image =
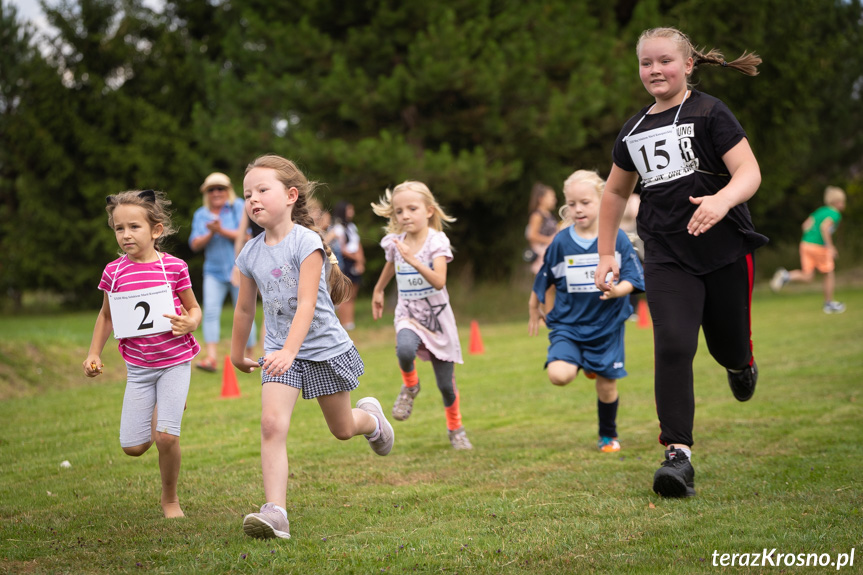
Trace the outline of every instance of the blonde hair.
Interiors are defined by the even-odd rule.
[[[846,195],[843,189],[835,186],[826,186],[824,193],[824,205],[834,206],[838,202],[842,201],[843,203],[846,199]]]
[[[669,38],[678,46],[685,60],[691,57],[694,63],[693,70],[701,64],[716,65],[735,69],[744,74],[755,77],[758,73],[757,66],[762,63],[762,59],[755,53],[744,51],[742,55],[729,63],[720,51],[714,48],[705,53],[695,47],[686,34],[673,27],[660,27],[646,30],[640,35],[636,48],[636,54],[640,53],[642,45],[645,40],[656,38]]]
[[[228,195],[227,204],[232,205],[237,199],[237,197],[232,184],[227,176],[225,176],[229,183],[226,187]],[[207,190],[212,187],[218,187],[215,185],[211,185],[204,189],[202,196],[203,206],[208,210],[210,210],[210,196]]]
[[[295,223],[314,231],[320,236],[327,258],[332,255],[332,251],[321,230],[317,227],[308,206],[318,182],[309,181],[292,161],[277,155],[263,155],[256,159],[246,167],[245,174],[256,168],[267,168],[275,171],[277,179],[289,190],[292,186],[298,190],[298,197],[291,211],[291,220]],[[350,279],[345,276],[337,265],[332,265],[327,278],[330,295],[335,305],[346,301],[350,298],[352,286]]]
[[[162,191],[146,190],[128,190],[115,195],[106,196],[106,210],[108,214],[108,225],[113,231],[114,225],[113,211],[120,205],[130,205],[143,208],[148,222],[151,228],[161,224],[163,229],[162,233],[155,241],[155,248],[160,251],[165,239],[178,231],[171,222],[171,213],[168,208],[171,203]]]
[[[426,205],[433,208],[433,214],[429,221],[429,227],[441,232],[446,225],[457,220],[446,214],[435,199],[430,190],[424,183],[416,181],[406,181],[396,186],[391,190],[386,188],[385,195],[380,198],[378,203],[372,203],[371,206],[375,214],[388,219],[388,225],[384,228],[386,232],[398,234],[403,231],[401,224],[397,220],[392,204],[392,198],[397,194],[404,191],[412,191],[422,195]]]
[[[599,175],[596,171],[588,170],[578,170],[574,172],[564,181],[563,188],[564,195],[574,186],[578,184],[586,184],[592,187],[601,199],[606,183]],[[562,220],[561,229],[572,225],[573,221],[569,216],[569,211],[568,206],[565,202],[559,209],[559,214]]]

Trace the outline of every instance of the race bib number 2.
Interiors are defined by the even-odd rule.
[[[566,269],[565,273],[567,289],[567,293],[577,293],[598,292],[599,290],[595,284],[595,274],[596,268],[599,262],[599,255],[595,253],[590,254],[584,254],[564,256],[564,260],[566,264]],[[620,266],[621,256],[619,252],[615,252],[615,256],[618,266]],[[610,281],[610,274],[607,279]]]
[[[162,314],[176,314],[173,295],[168,284],[163,286],[108,294],[115,338],[143,337],[171,331],[172,327],[169,319]]]

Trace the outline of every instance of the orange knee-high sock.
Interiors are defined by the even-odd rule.
[[[406,387],[414,387],[419,384],[418,373],[416,369],[411,370],[413,371],[407,372],[400,370],[402,376],[403,382]]]
[[[459,404],[459,394],[457,390],[455,400],[452,405],[445,407],[445,411],[447,423],[447,428],[451,431],[457,429],[462,426],[461,416]]]

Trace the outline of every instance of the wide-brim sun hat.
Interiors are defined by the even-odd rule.
[[[213,172],[207,176],[200,188],[201,193],[205,193],[210,188],[219,186],[224,187],[232,191],[233,189],[230,178],[226,174],[219,172]]]

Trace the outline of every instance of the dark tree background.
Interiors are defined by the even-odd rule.
[[[245,165],[260,153],[275,152],[296,160],[309,177],[325,184],[318,193],[329,207],[344,198],[354,203],[373,275],[383,263],[377,244],[384,223],[366,208],[388,188],[406,179],[424,180],[457,222],[450,231],[461,273],[485,280],[505,280],[519,266],[530,186],[538,179],[557,188],[574,169],[590,168],[609,173],[611,144],[625,120],[650,101],[636,74],[635,40],[645,27],[677,25],[701,47],[718,47],[731,59],[749,48],[765,58],[754,79],[715,67],[698,72],[696,87],[724,99],[744,125],[763,170],[763,186],[750,205],[757,226],[778,244],[798,242],[799,224],[819,203],[827,182],[847,187],[850,221],[863,214],[860,170],[863,156],[863,11],[859,0],[769,0],[745,3],[722,0],[622,0],[607,2],[473,0],[343,1],[323,0],[171,0],[156,14],[137,0],[57,0],[40,3],[53,28],[48,37],[22,22],[6,0],[0,0],[0,286],[13,300],[32,288],[62,293],[70,305],[93,305],[100,297],[94,288],[103,265],[118,251],[103,210],[104,196],[129,188],[159,188],[169,193],[181,229],[170,250],[191,263],[193,278],[200,278],[201,257],[190,253],[186,243],[192,212],[201,202],[198,185],[211,170],[225,171],[239,187]],[[845,226],[846,240],[860,242],[860,234]]]

